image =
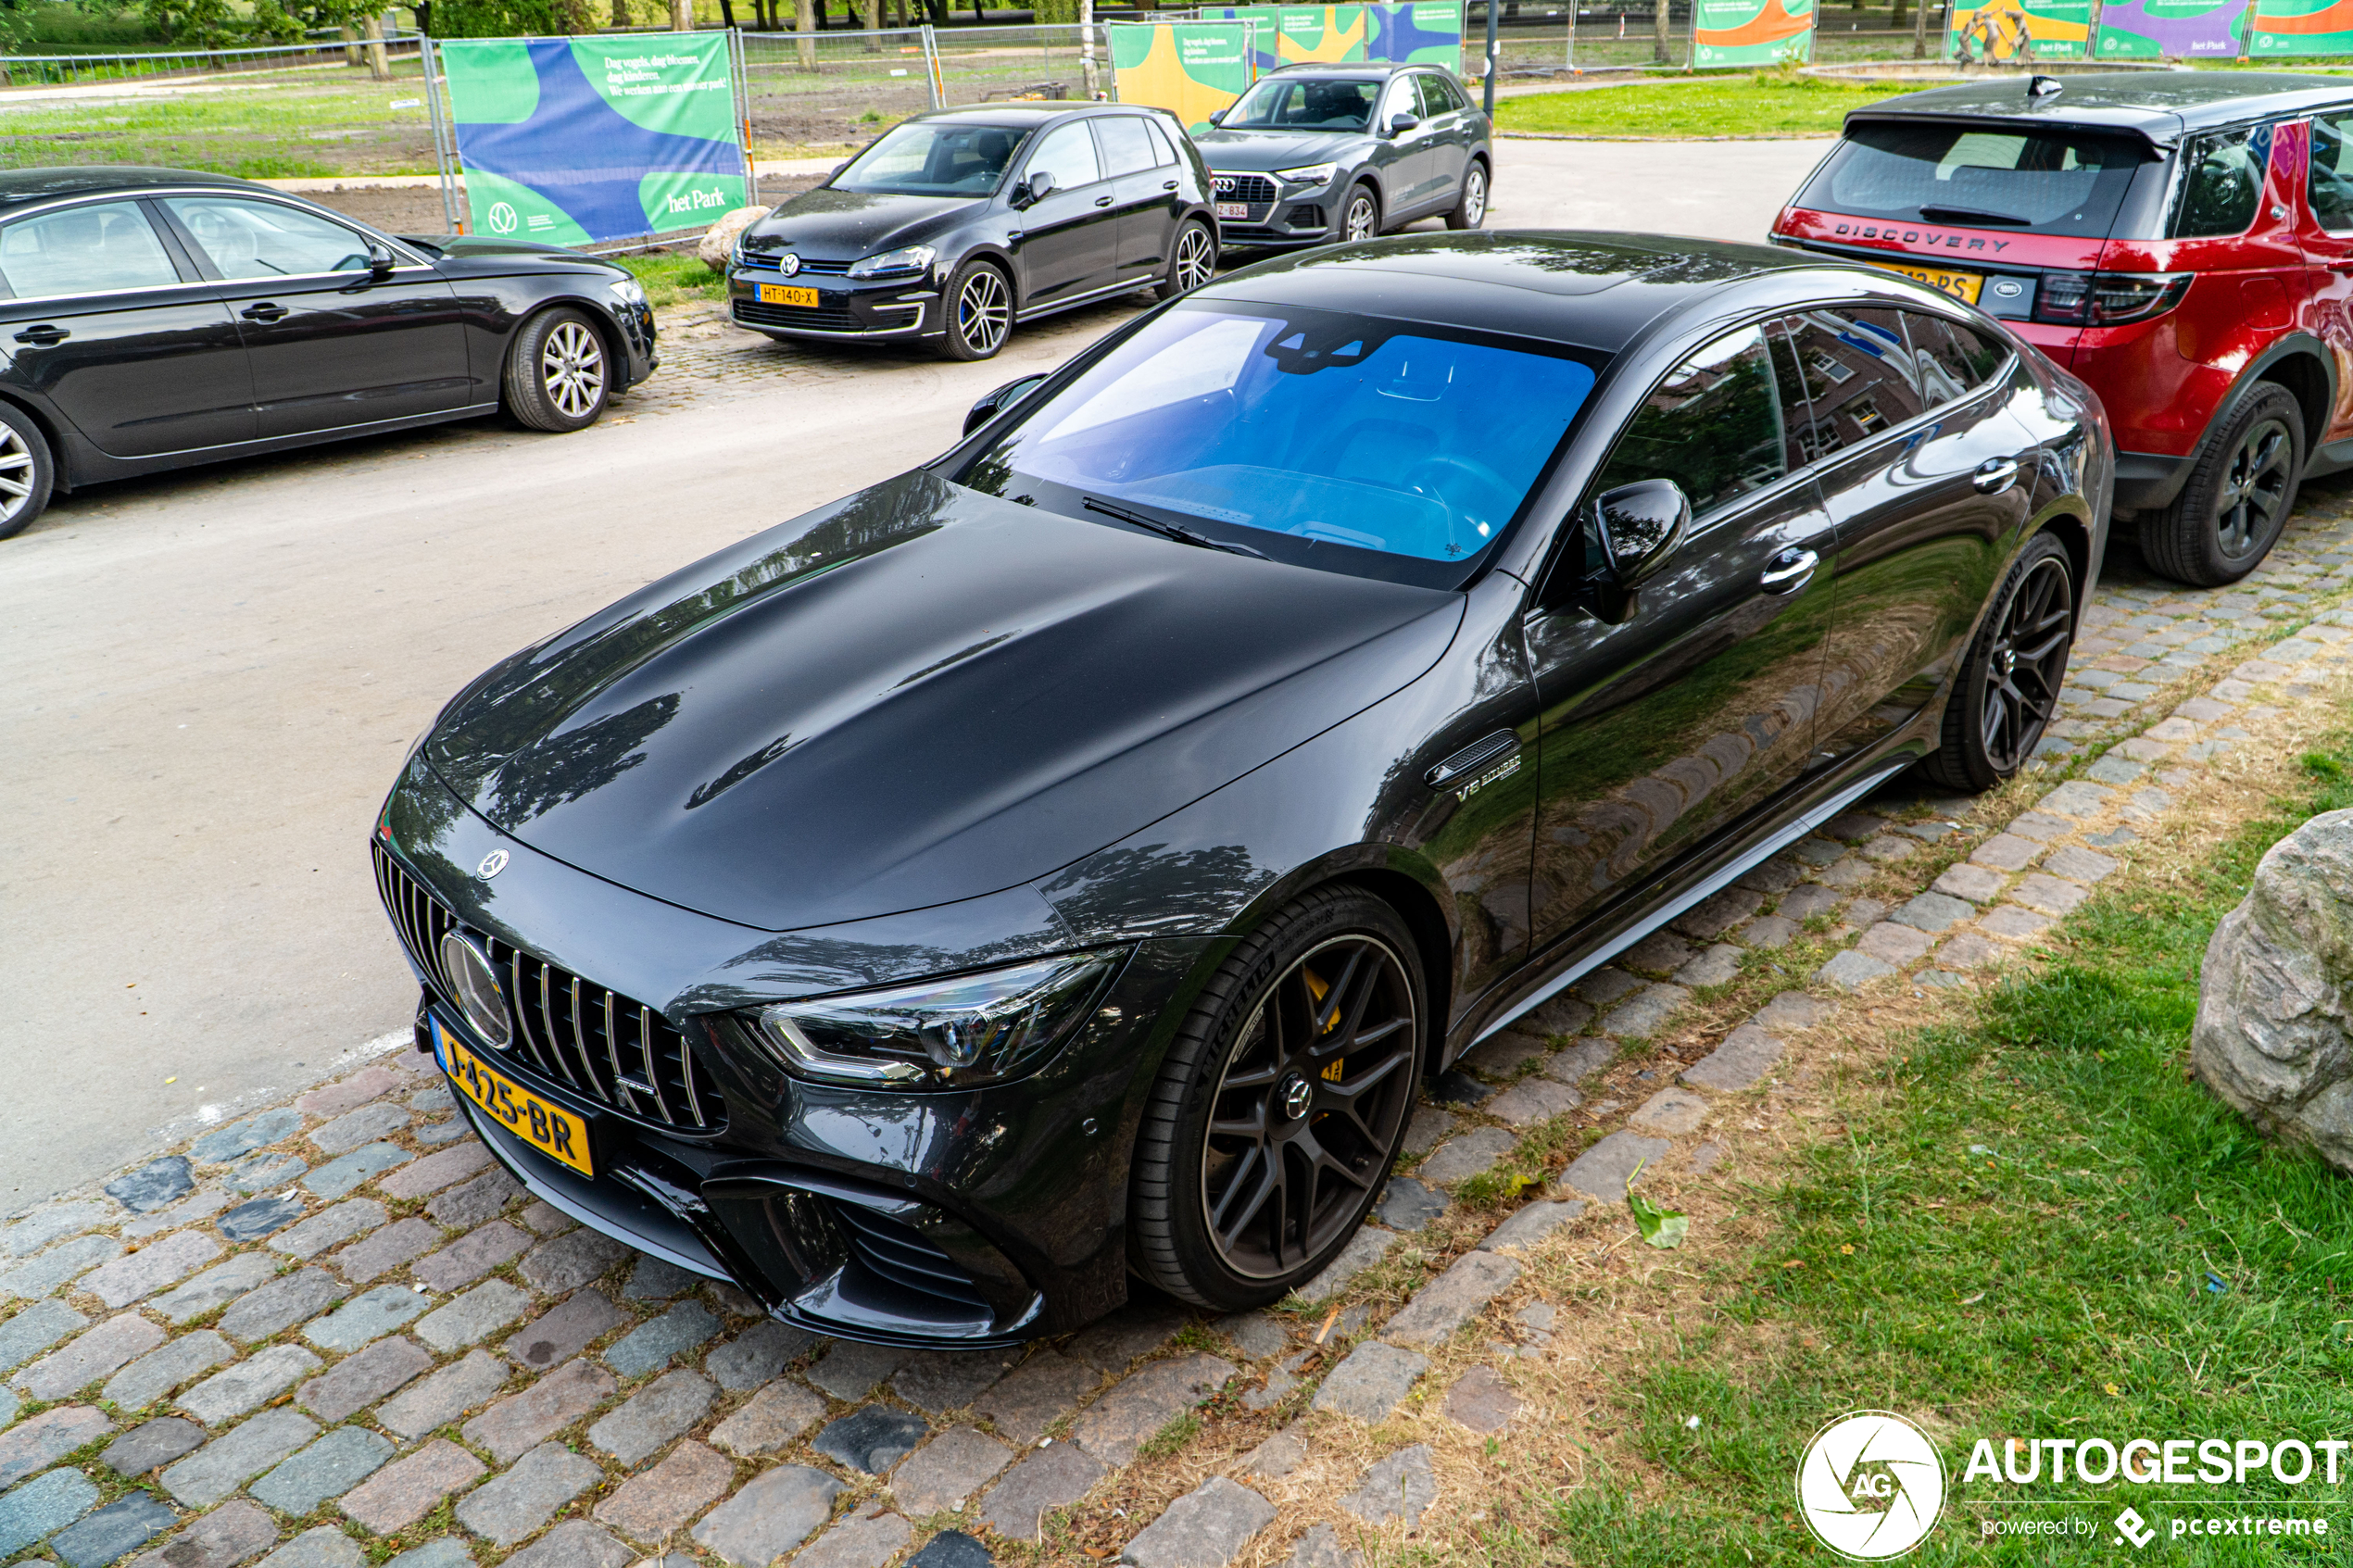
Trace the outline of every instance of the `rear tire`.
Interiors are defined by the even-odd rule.
[[[942,358],[961,361],[976,361],[995,357],[1010,335],[1013,320],[1013,288],[1005,274],[988,261],[974,259],[958,268],[943,295],[944,329],[936,347]]]
[[[503,378],[506,406],[512,416],[528,428],[551,433],[571,433],[594,424],[608,406],[611,383],[610,358],[604,341],[585,314],[569,307],[559,307],[530,318],[517,332],[509,352]]]
[[[1428,996],[1417,948],[1403,921],[1389,905],[1362,889],[1337,884],[1311,892],[1275,914],[1235,948],[1204,987],[1174,1040],[1145,1105],[1131,1178],[1130,1257],[1136,1271],[1153,1285],[1192,1304],[1230,1311],[1271,1303],[1322,1271],[1357,1232],[1382,1189],[1403,1139],[1422,1075]]]
[[[1456,207],[1445,215],[1444,221],[1448,229],[1456,231],[1476,230],[1483,223],[1489,201],[1489,174],[1485,165],[1475,157],[1466,168]]]
[[[2189,584],[2210,587],[2236,582],[2259,565],[2278,538],[2295,501],[2305,459],[2306,434],[2301,407],[2286,388],[2266,382],[2255,387],[2206,445],[2178,496],[2166,508],[2142,515],[2139,537],[2145,559],[2159,574]]]
[[[48,443],[32,419],[11,405],[0,401],[0,539],[11,538],[42,516],[53,492],[54,460]]]
[[[2044,533],[2030,541],[2012,566],[1965,659],[1957,688],[1944,714],[1940,750],[1925,761],[1925,771],[1942,786],[1972,794],[1986,790],[2012,776],[2027,762],[2055,712],[2071,648],[2075,621],[2073,564],[2063,544]]]
[[[1174,239],[1166,277],[1151,290],[1154,299],[1167,300],[1212,280],[1217,260],[1217,244],[1208,226],[1196,219],[1184,221]]]

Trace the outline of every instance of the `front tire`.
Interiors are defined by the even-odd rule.
[[[2013,776],[2028,760],[2056,710],[2071,648],[2075,621],[2073,565],[2062,543],[2046,533],[2032,538],[2015,562],[1969,650],[1954,696],[1945,712],[1939,752],[1926,760],[1926,771],[1944,787],[1980,793]]]
[[[517,333],[509,352],[504,377],[505,402],[511,415],[528,428],[553,433],[571,433],[594,424],[608,406],[611,380],[606,345],[591,320],[577,309],[560,307],[529,319]]]
[[[1196,220],[1188,220],[1179,229],[1173,246],[1166,278],[1152,290],[1154,299],[1166,300],[1209,282],[1214,274],[1217,257],[1216,241],[1206,225]]]
[[[1343,207],[1341,224],[1341,243],[1352,243],[1375,237],[1380,232],[1380,204],[1378,196],[1369,185],[1358,184],[1352,188]]]
[[[54,481],[54,458],[46,440],[33,420],[13,406],[0,401],[0,540],[14,536],[42,515],[51,496]]]
[[[1485,165],[1475,158],[1466,169],[1456,207],[1445,215],[1444,221],[1447,229],[1459,231],[1475,230],[1480,227],[1486,215],[1489,197],[1489,175]]]
[[[2143,554],[2148,564],[2162,575],[2193,585],[2212,587],[2238,581],[2259,566],[2277,540],[2295,502],[2305,460],[2305,430],[2300,405],[2284,386],[2265,382],[2246,397],[2197,458],[2192,473],[2171,504],[2144,518],[2139,531]]]
[[[953,276],[942,301],[946,318],[938,349],[943,358],[964,362],[994,358],[1009,336],[1013,318],[1013,291],[1005,274],[989,262],[976,259],[965,262]]]
[[[1422,1075],[1427,990],[1416,943],[1394,909],[1364,890],[1338,884],[1312,892],[1274,915],[1239,945],[1205,985],[1165,1057],[1143,1113],[1131,1184],[1131,1262],[1151,1284],[1196,1305],[1231,1312],[1269,1303],[1318,1274],[1356,1233],[1381,1191],[1401,1146]]]

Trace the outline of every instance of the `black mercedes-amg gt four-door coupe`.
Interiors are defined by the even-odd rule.
[[[1041,383],[1000,389],[945,457],[745,539],[509,658],[459,693],[403,767],[373,834],[382,893],[424,988],[415,1028],[496,1155],[548,1202],[660,1258],[737,1282],[787,1321],[849,1338],[986,1346],[1072,1328],[1123,1302],[1132,1276],[1217,1310],[1270,1302],[1328,1264],[1376,1200],[1425,1076],[1906,769],[1981,789],[2018,770],[2048,720],[2104,545],[2112,450],[2096,400],[1992,319],[1892,273],[1783,251],[1633,236],[1519,232],[1409,236],[1270,260],[1148,310]]]

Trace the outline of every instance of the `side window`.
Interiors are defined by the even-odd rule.
[[[1157,120],[1146,119],[1144,123],[1154,152],[1154,163],[1156,167],[1170,167],[1178,164],[1180,160],[1166,133]]]
[[[2167,234],[2172,238],[2233,235],[2246,232],[2259,211],[2270,151],[2271,127],[2267,124],[2216,132],[2190,139],[2183,145]]]
[[[1156,166],[1150,128],[1140,116],[1120,114],[1093,120],[1100,142],[1105,177],[1114,178],[1149,169]]]
[[[1416,111],[1425,119],[1433,119],[1451,112],[1454,106],[1448,101],[1443,85],[1432,75],[1419,74],[1413,78],[1419,100]]]
[[[144,210],[134,202],[120,201],[82,206],[20,220],[0,230],[0,270],[17,298],[31,298],[97,293],[175,284],[182,282]]]
[[[1797,442],[1808,461],[1818,459],[1905,422],[1923,411],[1919,370],[1913,360],[1898,311],[1878,308],[1822,308],[1790,318],[1787,323],[1806,395],[1807,411]]]
[[[1930,408],[1957,397],[1984,383],[2001,363],[2006,355],[1973,329],[1940,317],[1908,311],[1903,313],[1924,395]]]
[[[2353,112],[2331,116],[2316,116],[2311,122],[2309,142],[2309,200],[2314,216],[2322,229],[2338,232],[2353,232]]]
[[[195,240],[224,279],[232,281],[368,270],[368,243],[352,231],[298,209],[267,203],[216,197],[168,197],[165,204]]]
[[[1421,109],[1412,77],[1393,78],[1382,98],[1379,111],[1375,123],[1375,130],[1383,130],[1398,113],[1421,114]]]
[[[1789,470],[1780,386],[1761,327],[1750,326],[1718,338],[1677,366],[1653,392],[1629,422],[1594,483],[1594,494],[1642,479],[1671,479],[1684,491],[1697,518],[1782,477]]]
[[[1026,170],[1030,176],[1043,169],[1052,175],[1054,186],[1060,190],[1075,190],[1096,182],[1101,177],[1093,138],[1087,121],[1075,119],[1051,131],[1031,155]]]
[[[1443,102],[1445,109],[1458,111],[1467,107],[1468,103],[1460,85],[1449,77],[1436,75],[1425,79],[1425,93],[1433,93]]]

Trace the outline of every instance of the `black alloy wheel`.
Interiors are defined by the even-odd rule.
[[[1424,989],[1416,946],[1392,909],[1362,890],[1336,886],[1309,895],[1271,919],[1220,966],[1174,1042],[1149,1102],[1136,1156],[1131,1234],[1138,1270],[1166,1291],[1201,1305],[1234,1311],[1272,1301],[1322,1270],[1356,1232],[1383,1187],[1401,1144],[1422,1073]]]
[[[979,360],[994,357],[1010,334],[1013,315],[1013,298],[1011,285],[1003,272],[988,261],[976,259],[965,262],[956,272],[942,300],[947,315],[939,348],[944,358],[959,360]]]
[[[2225,420],[2196,462],[2178,496],[2169,507],[2146,515],[2141,525],[2141,545],[2147,562],[2165,576],[2200,586],[2217,586],[2242,579],[2260,563],[2278,538],[2295,502],[2305,458],[2305,429],[2301,407],[2285,388],[2268,382],[2258,386]]]
[[[0,540],[16,535],[42,515],[51,496],[54,474],[52,452],[40,428],[31,417],[10,404],[0,402]]]
[[[1974,792],[1984,790],[2014,775],[2030,758],[2057,709],[2075,632],[2073,566],[2063,544],[2045,533],[2032,539],[2012,568],[1971,648],[1945,717],[1941,749],[1928,760],[1928,771],[1944,786]]]
[[[1352,188],[1343,209],[1342,236],[1344,242],[1352,243],[1374,237],[1379,232],[1379,202],[1370,187],[1361,184]]]
[[[1164,280],[1152,288],[1154,298],[1168,299],[1208,282],[1215,273],[1217,245],[1208,227],[1198,220],[1188,220],[1179,229],[1173,245],[1168,271]]]

